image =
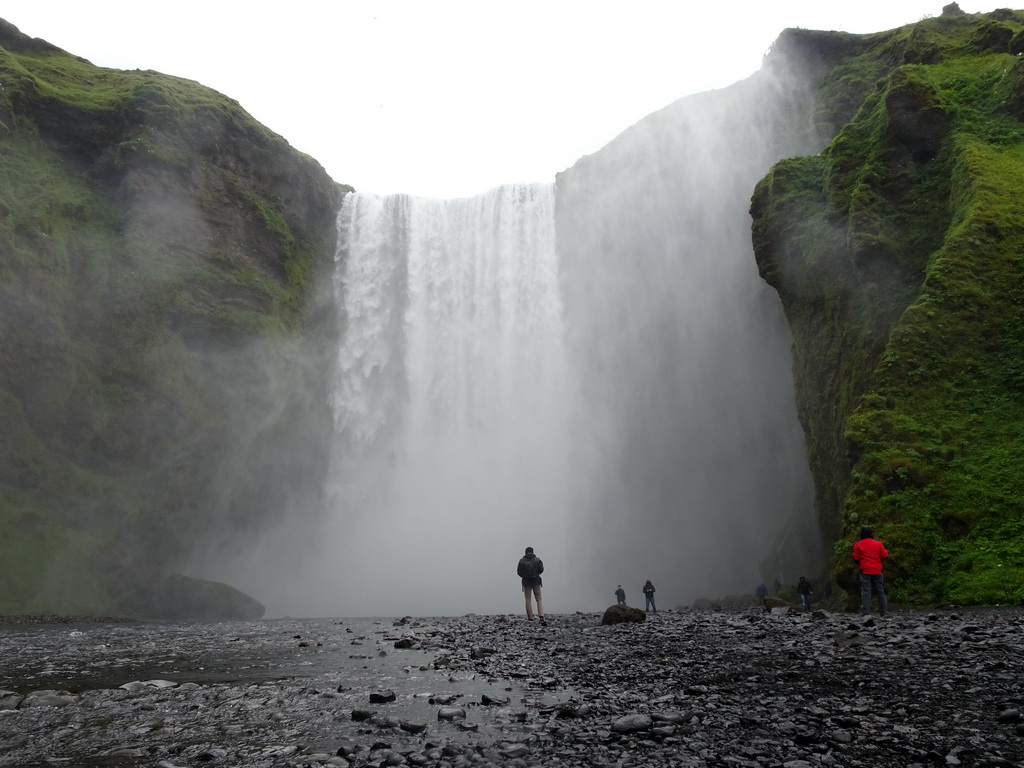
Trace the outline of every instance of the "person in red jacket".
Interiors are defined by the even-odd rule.
[[[882,573],[882,560],[890,556],[884,545],[873,537],[873,529],[868,526],[863,526],[860,531],[860,540],[855,543],[853,547],[852,556],[859,566],[861,573],[860,577],[862,609],[861,615],[866,616],[871,614],[871,598],[873,588],[878,596],[879,610],[880,614],[883,618],[889,614]]]

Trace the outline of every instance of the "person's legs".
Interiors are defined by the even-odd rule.
[[[536,599],[537,611],[537,615],[542,621],[544,617],[544,611],[543,607],[541,585],[535,585],[531,588]]]
[[[874,588],[878,596],[880,615],[884,617],[888,615],[887,597],[885,591],[883,575],[879,574],[873,577]]]
[[[871,603],[872,577],[867,574],[861,573],[860,578],[861,596],[862,606],[861,615],[864,616],[870,615],[871,611]]]
[[[525,585],[522,587],[525,598],[525,603],[526,613],[528,620],[533,620],[534,616],[533,612],[532,601],[533,588]]]

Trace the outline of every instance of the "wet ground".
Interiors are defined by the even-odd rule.
[[[1023,766],[1024,754],[1024,613],[1013,610],[896,612],[890,618],[866,620],[847,614],[778,614],[701,611],[660,613],[642,624],[601,627],[598,614],[550,616],[545,627],[518,617],[490,616],[408,620],[286,620],[208,624],[98,624],[0,627],[0,766],[247,766],[269,768],[308,766],[437,766],[441,768],[557,766],[774,766],[792,768],[815,766]]]
[[[480,675],[473,671],[449,669],[449,657],[468,659],[473,648],[457,647],[450,620],[336,619],[282,619],[265,621],[179,624],[141,622],[0,626],[0,765],[153,766],[163,759],[166,764],[285,765],[288,758],[298,752],[336,758],[341,745],[378,732],[389,735],[389,747],[415,744],[428,725],[434,734],[456,744],[496,738],[494,711],[516,694],[518,701],[549,707],[568,694]],[[466,710],[451,720],[438,720],[439,709]],[[476,716],[485,698],[494,703],[484,717]],[[508,709],[503,716],[509,725],[516,718]],[[190,759],[173,762],[178,754]]]
[[[95,623],[0,627],[0,650],[5,661],[0,673],[0,687],[21,692],[42,687],[61,689],[77,693],[91,689],[114,688],[128,681],[163,678],[182,683],[239,683],[315,677],[344,668],[353,684],[391,678],[416,659],[393,653],[396,640],[413,631],[392,627],[393,620],[303,620],[283,619],[270,621],[195,623],[176,624],[149,622],[107,624]]]

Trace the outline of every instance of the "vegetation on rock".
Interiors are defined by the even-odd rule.
[[[276,512],[296,485],[320,470],[304,459],[290,462],[277,440],[298,420],[323,421],[300,397],[320,356],[307,330],[316,320],[313,286],[318,269],[333,259],[333,215],[342,191],[318,165],[252,119],[237,103],[197,83],[147,71],[126,72],[100,68],[0,22],[0,423],[0,560],[0,613],[147,613],[153,585],[227,521],[255,527]],[[239,483],[232,499],[217,494],[217,478],[231,472],[244,448],[254,476]],[[259,428],[247,424],[253,412],[263,414]]]
[[[969,16],[953,4],[941,16],[847,43],[848,57],[821,66],[820,117],[838,129],[831,144],[819,156],[795,158],[778,164],[756,188],[751,207],[755,251],[762,276],[779,291],[793,331],[798,408],[807,435],[819,515],[828,540],[835,542],[831,577],[851,594],[857,589],[850,549],[861,524],[870,524],[892,553],[886,569],[893,598],[910,603],[995,604],[1024,600],[1024,520],[1019,479],[1024,475],[1021,431],[1024,421],[1024,107],[1024,13],[1007,10]],[[819,45],[818,33],[791,31],[789,45]]]

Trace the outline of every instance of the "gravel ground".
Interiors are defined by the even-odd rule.
[[[287,766],[781,766],[1024,766],[1024,611],[1004,610],[901,612],[867,621],[848,614],[662,612],[640,624],[601,626],[599,614],[549,615],[546,627],[517,616],[476,616],[406,620],[282,620],[209,624],[98,623],[0,626],[0,766],[244,766],[280,768]]]

